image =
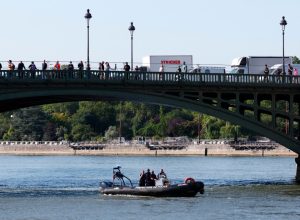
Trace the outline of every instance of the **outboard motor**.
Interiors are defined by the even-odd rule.
[[[100,188],[104,189],[105,188],[113,187],[113,183],[109,181],[104,181],[100,182]]]

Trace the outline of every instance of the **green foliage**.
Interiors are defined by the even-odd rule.
[[[41,107],[29,107],[31,108],[22,109],[16,112],[11,116],[12,120],[11,119],[11,124],[13,128],[13,131],[10,137],[13,140],[25,140],[34,141],[34,140],[38,141],[42,140],[43,134],[43,129],[45,126],[48,119],[48,117],[45,112],[41,111]]]
[[[94,135],[94,134],[91,127],[89,125],[83,124],[77,124],[72,127],[71,134],[73,138],[74,141],[80,141],[91,140],[91,139]]]
[[[119,133],[116,127],[117,126],[109,126],[109,127],[105,133],[105,138],[106,140],[110,140],[118,137],[119,135]]]
[[[21,109],[13,112],[9,112],[0,114],[0,139],[5,140],[64,140],[77,141],[96,140],[111,139],[119,136],[119,131],[121,131],[121,136],[130,139],[136,136],[155,137],[159,139],[168,136],[186,136],[197,139],[199,130],[202,138],[234,138],[238,132],[239,135],[248,135],[249,131],[210,116],[201,114],[184,109],[178,109],[156,105],[140,104],[129,102],[84,102],[76,102],[53,104]],[[260,103],[268,108],[270,103]]]
[[[296,56],[295,55],[292,59],[292,63],[295,64],[300,64],[300,59]]]

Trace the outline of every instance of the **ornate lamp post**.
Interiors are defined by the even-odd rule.
[[[90,66],[89,53],[89,22],[92,17],[91,13],[90,15],[90,11],[91,10],[87,9],[87,13],[84,15],[86,16],[84,16],[87,21],[87,65],[86,70],[90,70]]]
[[[284,42],[285,28],[286,24],[287,26],[287,21],[285,20],[285,16],[283,16],[281,21],[280,24],[282,28],[283,46],[283,58],[282,56],[283,62],[283,75],[285,75],[285,64],[284,49]]]
[[[285,72],[285,64],[284,49],[284,42],[285,28],[286,24],[287,26],[287,21],[285,20],[285,16],[283,16],[281,21],[280,24],[282,28],[282,32],[283,48],[283,55],[282,59],[283,67],[282,71],[283,77],[286,73]],[[288,133],[288,121],[286,118],[285,123],[285,131],[287,135]],[[286,101],[286,113],[288,109],[288,104]]]
[[[129,28],[127,29],[130,31],[131,39],[131,71],[133,71],[133,33],[135,30],[135,25],[134,27],[133,22],[131,22],[131,24]]]

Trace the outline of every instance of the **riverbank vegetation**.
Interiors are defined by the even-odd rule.
[[[208,139],[227,138],[233,138],[239,136],[245,136],[250,135],[248,131],[240,127],[210,116],[201,114],[187,110],[154,105],[140,104],[129,102],[89,102],[84,101],[78,102],[62,103],[31,107],[0,114],[0,140],[40,140],[51,141],[62,140],[79,141],[112,139],[121,136],[127,139],[131,139],[139,136],[160,138],[167,137],[186,136],[192,138],[204,138]]]

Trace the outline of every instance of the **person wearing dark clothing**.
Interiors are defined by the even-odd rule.
[[[130,70],[130,66],[127,61],[124,66],[124,70],[125,72],[129,72]],[[125,74],[125,79],[128,80],[129,78],[129,73],[125,73],[124,76]]]
[[[35,74],[37,69],[33,61],[32,61],[28,68],[29,68],[31,75],[32,78],[35,78]]]
[[[293,70],[293,66],[292,68],[291,64],[288,64],[288,71],[289,79],[290,83],[292,80]]]
[[[78,68],[79,70],[83,70],[84,68],[83,60],[82,62],[81,60],[79,64],[78,62]]]
[[[127,61],[124,66],[124,71],[128,72],[129,70],[130,72],[130,66]]]
[[[145,174],[144,169],[140,175],[139,184],[139,186],[145,186],[146,175]]]
[[[281,70],[281,68],[278,68],[276,72],[277,80],[278,81],[282,80],[281,79],[282,68]]]
[[[155,186],[155,181],[157,178],[155,173],[153,172],[155,171],[152,171],[150,176],[151,178],[150,183],[151,181],[151,186]]]
[[[289,65],[288,63],[288,72],[289,76],[292,76],[293,74],[293,68],[290,63]]]
[[[176,81],[179,81],[181,78],[181,73],[182,71],[180,66],[178,66],[176,77]]]
[[[80,61],[79,65],[78,63],[79,76],[82,80],[83,77],[83,72],[84,66],[83,61]]]
[[[47,70],[47,64],[45,60],[44,60],[42,64],[42,69],[43,71]]]
[[[42,79],[45,79],[49,77],[50,76],[46,75],[47,65],[46,61],[44,60],[42,64]]]
[[[105,69],[104,65],[104,61],[100,62],[99,63],[99,69],[98,67],[99,71],[99,77],[100,79],[104,79],[105,78],[104,75],[104,67]]]
[[[137,73],[135,73],[134,79],[137,80],[139,79],[139,74]],[[140,69],[137,65],[135,68],[135,72],[139,72],[140,70]]]
[[[145,174],[145,186],[151,186],[151,176],[150,169],[147,169],[147,172]]]
[[[105,64],[104,66],[105,62],[103,61],[102,61],[100,67],[101,65],[101,71],[104,71],[105,69]]]
[[[0,70],[2,70],[2,64],[0,62]]]
[[[72,61],[70,61],[70,63],[68,65],[68,76],[69,80],[71,78],[73,78],[74,64],[73,66]]]
[[[265,64],[264,75],[264,80],[267,81],[268,81],[269,72],[269,68],[268,68],[267,64]]]
[[[20,78],[24,78],[24,72],[25,66],[23,62],[21,60],[20,63],[19,63],[17,68],[18,72],[18,77]]]

